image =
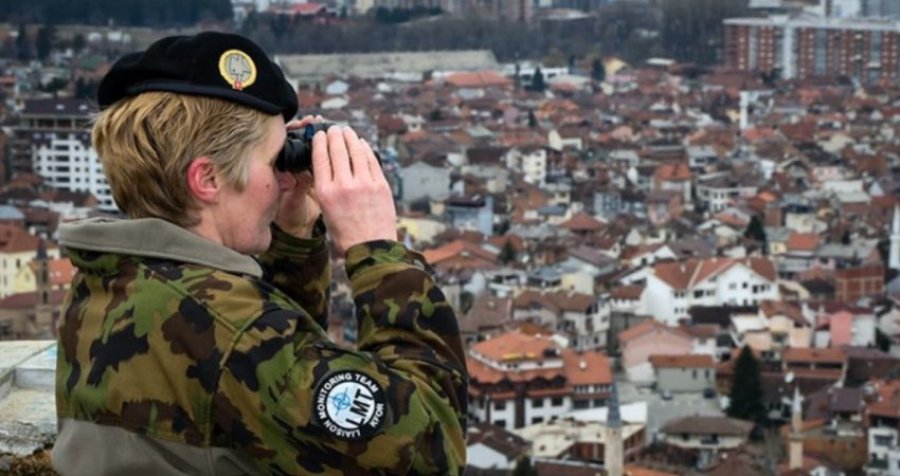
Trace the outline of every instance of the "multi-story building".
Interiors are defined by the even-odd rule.
[[[89,192],[98,199],[98,208],[107,211],[116,210],[99,158],[91,146],[89,125],[92,108],[87,101],[74,99],[39,99],[25,101],[20,124],[15,130],[10,157],[10,170],[13,175],[20,172],[36,173],[44,179],[46,185],[76,192]]]
[[[755,305],[764,300],[779,300],[780,296],[775,265],[770,259],[761,256],[741,259],[724,258],[690,259],[679,261],[656,263],[648,277],[642,300],[647,306],[648,312],[658,320],[671,326],[678,326],[679,320],[688,318],[688,309],[694,306],[747,305]]]
[[[849,76],[866,83],[874,82],[883,79],[893,80],[900,77],[900,25],[894,20],[871,18],[844,18],[771,16],[767,18],[733,18],[724,20],[725,39],[724,58],[727,67],[743,71],[778,72],[786,79],[820,76]]]
[[[602,352],[579,352],[564,347],[551,336],[529,335],[519,331],[513,331],[476,344],[470,349],[467,361],[470,376],[469,391],[469,414],[474,421],[491,423],[506,429],[513,429],[548,421],[574,409],[594,408],[604,406],[611,393],[612,375],[608,358]]]

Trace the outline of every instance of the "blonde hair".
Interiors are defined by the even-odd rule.
[[[209,157],[227,183],[239,191],[247,184],[248,150],[263,140],[267,130],[267,122],[273,117],[259,111],[220,99],[163,92],[146,92],[117,103],[100,113],[93,123],[92,143],[100,158],[114,199],[119,209],[132,218],[157,217],[186,228],[197,225],[199,218],[194,212],[199,208],[188,187],[186,171],[192,160],[201,156]]]

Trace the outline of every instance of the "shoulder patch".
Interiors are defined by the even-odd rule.
[[[381,427],[385,418],[385,393],[380,384],[365,374],[357,371],[340,371],[328,375],[321,380],[314,393],[313,412],[319,424],[331,435],[344,440],[357,440],[367,438],[375,434]]]

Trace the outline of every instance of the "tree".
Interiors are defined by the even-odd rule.
[[[727,416],[759,423],[765,416],[765,408],[763,404],[763,391],[762,387],[760,365],[749,346],[744,346],[735,363],[730,396],[730,404],[727,410]]]
[[[31,59],[31,44],[28,35],[27,29],[24,23],[19,25],[18,34],[16,38],[16,44],[17,58],[21,61],[27,61]]]
[[[508,264],[516,260],[517,255],[516,251],[511,242],[508,238],[504,243],[500,251],[498,258],[503,264]]]
[[[605,79],[605,67],[602,60],[599,58],[597,58],[592,61],[591,70],[591,77],[595,80],[602,83]]]
[[[56,34],[54,25],[44,25],[39,28],[37,35],[36,47],[38,59],[42,61],[46,60],[49,56],[52,50]]]
[[[546,88],[543,74],[540,68],[541,67],[537,67],[532,77],[530,89],[537,92],[544,92]]]
[[[538,476],[538,473],[535,467],[533,466],[530,458],[526,456],[518,460],[515,468],[513,471],[512,476]]]
[[[538,126],[538,122],[535,114],[533,110],[529,110],[528,115],[528,126],[531,128],[535,128]]]
[[[761,246],[762,250],[762,254],[766,255],[768,251],[767,238],[763,225],[759,217],[754,215],[751,219],[744,233],[744,237],[758,242]]]

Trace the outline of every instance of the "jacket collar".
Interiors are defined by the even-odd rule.
[[[66,247],[80,250],[168,259],[206,266],[233,273],[250,275],[258,278],[262,277],[262,270],[258,262],[253,258],[211,241],[169,222],[155,218],[119,220],[107,218],[93,218],[60,225],[58,231],[60,244]]]

